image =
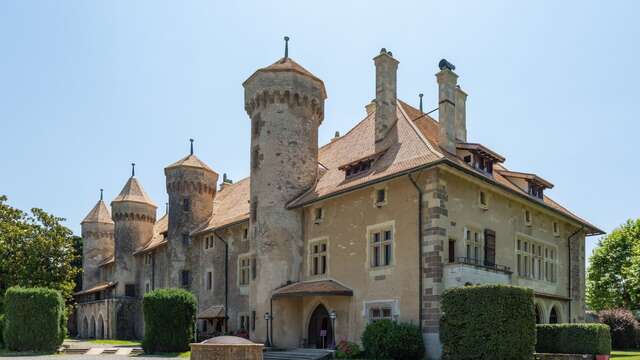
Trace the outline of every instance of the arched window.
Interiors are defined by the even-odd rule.
[[[84,338],[88,338],[89,334],[89,329],[88,320],[86,316],[83,319],[81,333],[81,337]]]
[[[551,310],[550,312],[549,321],[550,324],[556,324],[559,322],[559,318],[556,309],[555,305]]]

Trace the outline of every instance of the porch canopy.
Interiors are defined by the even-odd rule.
[[[200,319],[217,319],[221,318],[224,319],[225,317],[225,309],[224,305],[214,305],[198,313],[197,318]]]
[[[299,282],[288,285],[275,290],[272,295],[272,298],[294,297],[317,296],[353,296],[353,290],[333,280],[317,280],[313,281]]]

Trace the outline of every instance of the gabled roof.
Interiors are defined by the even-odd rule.
[[[189,167],[203,169],[215,173],[209,166],[194,155],[191,154],[166,167],[165,170],[180,167]]]
[[[136,178],[131,176],[123,188],[120,193],[112,202],[136,202],[151,205],[157,207],[151,199],[146,193]]]
[[[316,280],[293,283],[294,284],[287,285],[275,290],[272,295],[273,298],[282,297],[294,297],[317,296],[353,296],[353,290],[341,284],[334,280],[328,279],[326,280]]]
[[[553,188],[554,186],[552,183],[534,174],[528,173],[509,171],[505,169],[499,171],[503,176],[528,180],[538,183],[548,188]]]
[[[111,214],[107,206],[103,200],[99,200],[94,207],[88,214],[81,223],[97,223],[114,224],[114,223],[111,217]]]

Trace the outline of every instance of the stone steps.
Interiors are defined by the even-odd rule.
[[[333,352],[328,350],[316,349],[294,349],[296,350],[278,351],[268,351],[264,352],[263,356],[263,360],[318,360],[333,359]]]

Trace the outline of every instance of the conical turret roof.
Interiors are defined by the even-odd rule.
[[[84,219],[81,223],[101,223],[112,224],[114,223],[111,217],[111,214],[105,202],[101,198],[96,204],[93,208]]]
[[[165,169],[169,169],[179,167],[187,167],[198,168],[206,170],[215,173],[215,171],[213,170],[196,156],[191,154],[166,167]]]
[[[156,205],[146,193],[136,178],[131,176],[123,188],[120,193],[112,202],[135,202],[147,204],[157,207]]]
[[[257,74],[262,73],[266,73],[291,72],[299,74],[309,78],[312,80],[317,82],[321,87],[322,96],[326,99],[326,92],[324,82],[319,78],[302,66],[293,60],[289,57],[284,57],[272,64],[266,67],[259,69],[250,76],[243,84],[245,85],[251,81]]]

